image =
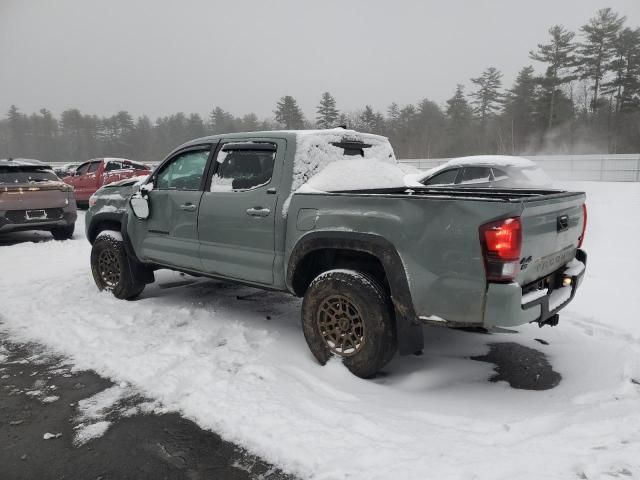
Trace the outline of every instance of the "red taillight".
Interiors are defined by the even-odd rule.
[[[587,221],[587,209],[586,204],[582,204],[583,216],[583,224],[581,234],[579,238],[578,248],[582,248],[581,247],[584,241],[586,231]]]
[[[483,250],[487,279],[495,281],[509,281],[515,278],[519,270],[519,261],[521,253],[522,241],[522,233],[520,217],[514,217],[482,225],[480,228],[480,239]]]

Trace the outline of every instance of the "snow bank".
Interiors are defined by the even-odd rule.
[[[300,326],[300,301],[287,295],[158,271],[157,280],[137,301],[124,302],[97,291],[92,282],[88,259],[90,246],[83,237],[83,212],[77,224],[78,238],[67,242],[26,243],[0,248],[1,327],[15,340],[38,341],[70,356],[79,368],[90,368],[155,400],[289,471],[313,480],[366,479],[485,479],[634,478],[640,476],[640,385],[640,314],[639,279],[623,273],[640,271],[636,245],[640,228],[619,205],[640,205],[639,184],[585,183],[566,187],[587,190],[590,211],[586,243],[589,259],[582,288],[575,299],[562,313],[558,328],[519,327],[517,334],[480,335],[434,327],[425,329],[425,355],[395,358],[385,374],[370,382],[353,377],[336,360],[320,368],[306,347]],[[555,389],[544,391],[513,390],[504,383],[488,383],[494,366],[469,359],[487,352],[489,343],[514,342],[542,351],[563,379]],[[611,224],[616,226],[615,248],[611,247]],[[95,422],[110,421],[108,415]]]

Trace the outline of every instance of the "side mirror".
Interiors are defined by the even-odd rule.
[[[150,213],[148,198],[142,196],[141,192],[137,192],[131,197],[130,204],[133,211],[137,218],[143,220],[148,218]]]

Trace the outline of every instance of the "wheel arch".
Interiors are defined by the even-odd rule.
[[[98,213],[92,218],[88,229],[87,230],[87,238],[90,243],[93,244],[96,238],[101,231],[110,230],[120,231],[122,224],[122,215],[114,212],[106,212],[104,213]]]
[[[354,232],[310,232],[302,237],[293,248],[287,264],[286,280],[287,288],[297,296],[303,296],[311,281],[319,274],[329,269],[346,267],[361,270],[376,277],[388,291],[394,307],[399,350],[399,354],[408,354],[422,350],[424,343],[422,327],[417,321],[407,277],[401,258],[393,244],[380,235]]]

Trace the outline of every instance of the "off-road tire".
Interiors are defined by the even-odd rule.
[[[344,365],[355,375],[362,378],[371,378],[391,360],[397,349],[397,341],[393,310],[389,296],[373,277],[359,271],[338,269],[325,272],[314,279],[305,294],[302,307],[302,321],[304,336],[311,351],[318,361],[323,365],[334,355],[342,357]],[[350,316],[361,319],[363,335],[361,344],[346,356],[335,351],[336,342],[326,341],[327,332],[333,332],[335,336],[336,329],[321,328],[322,322],[326,326],[328,312],[335,311],[328,307],[333,299],[344,299],[345,305],[352,307]],[[339,306],[339,300],[333,300],[340,311],[345,311],[344,306]]]
[[[59,227],[55,227],[51,229],[51,233],[55,240],[68,240],[72,238],[74,233],[75,228],[75,224],[72,224]]]
[[[97,286],[101,290],[111,291],[116,298],[128,300],[134,299],[141,294],[145,287],[145,284],[134,277],[129,265],[129,263],[123,242],[109,235],[101,235],[94,242],[91,252],[91,267],[94,280]]]

